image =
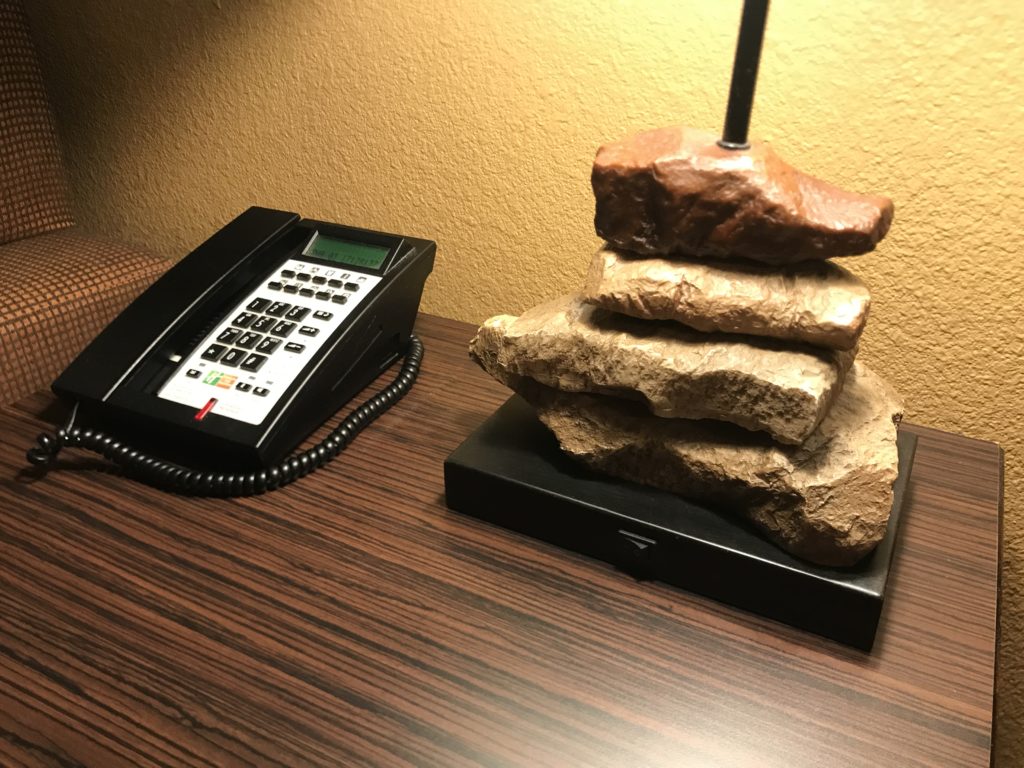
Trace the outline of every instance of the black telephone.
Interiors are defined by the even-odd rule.
[[[48,464],[63,446],[80,446],[103,454],[145,481],[177,491],[211,495],[244,495],[279,487],[332,459],[365,426],[404,395],[415,379],[423,349],[412,329],[427,276],[431,273],[437,245],[430,241],[303,219],[294,213],[254,207],[245,211],[179,262],[130,305],[53,382],[53,391],[76,404],[69,424],[55,436],[43,435],[28,457],[36,465]],[[355,411],[319,445],[282,462],[282,458],[404,353],[406,360],[396,380]],[[94,429],[74,425],[79,413]],[[204,467],[194,470],[171,461]]]

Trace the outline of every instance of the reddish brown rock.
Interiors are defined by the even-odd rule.
[[[887,233],[894,212],[889,198],[851,193],[792,168],[766,144],[752,143],[750,150],[732,151],[719,148],[714,134],[682,127],[670,127],[645,132],[600,148],[593,165],[592,184],[596,200],[596,233],[618,248],[643,254],[682,255],[725,258],[739,256],[776,265],[870,252]]]

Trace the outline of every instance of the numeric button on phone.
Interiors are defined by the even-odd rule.
[[[269,305],[272,304],[270,300],[263,298],[255,298],[248,304],[246,308],[251,311],[256,313],[261,312]]]
[[[311,336],[315,336],[319,333],[319,329],[315,327],[307,326],[301,326],[298,332],[302,335]]]
[[[294,306],[285,316],[286,320],[297,321],[302,321],[310,311],[307,307],[298,306]]]
[[[241,368],[247,371],[254,372],[259,370],[262,365],[266,362],[267,358],[261,354],[251,353],[241,365]]]
[[[295,329],[295,322],[280,321],[271,331],[273,335],[281,337],[286,337]]]
[[[252,324],[257,317],[257,315],[247,312],[241,312],[232,322],[233,325],[245,328]]]
[[[246,332],[235,342],[236,346],[246,349],[250,349],[256,345],[263,337],[260,334],[249,331]]]
[[[265,337],[256,347],[256,351],[268,355],[274,352],[281,342],[280,340],[268,337]]]
[[[232,343],[243,331],[237,328],[225,328],[217,337],[217,341],[226,344]]]
[[[291,308],[290,304],[283,302],[275,302],[266,310],[266,314],[270,315],[274,317],[279,317],[283,315]]]
[[[333,318],[333,313],[321,310],[317,310],[313,316],[316,320],[328,321]]]
[[[264,315],[258,318],[252,325],[249,330],[260,333],[266,333],[272,328],[276,321],[276,318]]]
[[[228,348],[223,345],[219,344],[212,344],[202,353],[201,357],[206,360],[215,361],[221,357]]]
[[[294,342],[289,342],[285,344],[285,352],[300,353],[305,350],[305,345]]]
[[[219,362],[221,365],[232,366],[238,366],[246,354],[243,350],[232,348],[227,351],[221,358]]]

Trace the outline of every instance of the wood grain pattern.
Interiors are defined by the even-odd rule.
[[[428,349],[421,379],[408,397],[361,436],[333,465],[282,491],[244,500],[189,499],[160,493],[131,482],[83,455],[64,454],[60,470],[39,478],[25,469],[24,452],[53,410],[49,395],[36,395],[0,413],[0,766],[385,765],[389,766],[540,765],[635,766],[988,765],[990,755],[995,650],[1002,455],[997,446],[914,426],[920,440],[891,591],[873,654],[868,655],[669,587],[636,581],[600,563],[448,511],[442,495],[442,459],[508,395],[467,360],[468,325],[424,316],[417,327]]]

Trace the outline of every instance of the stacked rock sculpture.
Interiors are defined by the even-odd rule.
[[[597,232],[607,243],[596,253],[581,293],[540,304],[518,317],[502,315],[487,320],[470,344],[470,354],[487,372],[528,399],[567,454],[608,475],[668,490],[749,520],[782,547],[814,563],[849,566],[868,554],[885,534],[898,467],[896,429],[903,407],[893,390],[854,356],[868,317],[870,294],[863,282],[828,258],[868,253],[886,234],[894,211],[888,198],[850,193],[793,169],[762,143],[742,151],[722,149],[710,133],[677,127],[646,132],[600,148],[592,170]]]

